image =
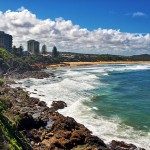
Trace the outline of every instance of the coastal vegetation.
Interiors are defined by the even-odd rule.
[[[6,115],[7,109],[11,106],[8,100],[8,97],[2,96],[3,95],[2,92],[2,88],[0,88],[0,95],[1,93],[0,100],[0,149],[7,150],[5,149],[10,150],[23,150],[23,146],[21,146],[22,144],[19,139],[20,138],[24,139],[24,138],[18,131],[16,127],[14,122]]]
[[[45,44],[42,46],[42,49],[41,54],[46,55],[47,53],[47,48]]]
[[[13,54],[19,57],[23,56],[23,48],[21,44],[18,48],[15,46],[12,47],[12,54]]]
[[[15,55],[8,52],[4,49],[0,48],[0,75],[2,75],[2,73],[5,74],[11,72],[23,72],[23,71],[28,69],[29,71],[30,67],[22,58],[18,57]]]
[[[6,81],[2,78],[0,78],[0,85],[1,87],[4,83]]]
[[[52,57],[58,57],[59,56],[59,52],[57,50],[56,46],[54,46],[52,52]]]
[[[146,54],[141,55],[127,56],[116,55],[104,54],[99,55],[97,54],[84,54],[76,53],[62,52],[58,52],[57,48],[58,47],[54,46],[51,53],[47,51],[47,49],[46,45],[43,45],[41,54],[37,53],[36,55],[31,54],[25,55],[23,55],[23,48],[21,45],[18,49],[14,46],[12,50],[12,53],[7,52],[5,49],[1,48],[0,49],[0,76],[4,76],[2,75],[7,73],[10,74],[11,74],[15,72],[19,72],[21,73],[27,71],[43,69],[46,68],[46,65],[61,64],[59,63],[68,62],[98,62],[103,61],[108,62],[112,62],[125,61],[123,62],[132,61],[150,61],[150,55]]]

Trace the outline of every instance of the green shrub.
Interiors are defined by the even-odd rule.
[[[0,114],[1,112],[1,111],[5,109],[6,108],[5,104],[0,101]]]
[[[5,80],[1,78],[0,79],[0,86],[2,86],[4,84]]]
[[[1,119],[0,122],[0,127],[2,131],[3,135],[3,136],[8,142],[7,149],[10,150],[22,150],[22,148],[18,142],[13,135],[11,130],[4,124],[4,121],[3,123]]]

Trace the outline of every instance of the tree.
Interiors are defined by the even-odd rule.
[[[22,45],[20,45],[20,47],[18,49],[19,56],[23,56],[23,49],[24,49]]]
[[[45,44],[42,46],[42,52],[41,52],[43,55],[47,54],[47,48]]]
[[[59,53],[57,50],[56,46],[54,46],[52,52],[52,56],[54,57],[58,57]]]
[[[12,54],[17,55],[15,56],[21,57],[23,54],[23,48],[21,44],[18,48],[15,46],[12,47]]]
[[[16,55],[17,57],[17,50],[16,46],[13,46],[12,49],[12,54]]]

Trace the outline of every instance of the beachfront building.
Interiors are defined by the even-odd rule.
[[[12,41],[13,39],[11,35],[4,33],[6,32],[0,31],[0,48],[4,48],[5,49],[9,52],[11,52],[12,48]]]
[[[29,40],[28,42],[27,40],[27,49],[30,54],[39,54],[40,49],[39,46],[40,48],[40,43],[37,41],[33,40]]]

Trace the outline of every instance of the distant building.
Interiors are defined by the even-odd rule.
[[[23,51],[23,55],[25,56],[29,56],[31,54],[27,51]]]
[[[28,52],[34,54],[40,51],[40,47],[39,49],[40,43],[37,41],[33,40],[29,40],[28,42],[27,40],[27,48]]]
[[[0,48],[4,48],[5,49],[9,52],[11,52],[12,48],[12,41],[13,39],[11,35],[4,33],[6,32],[0,31]]]

